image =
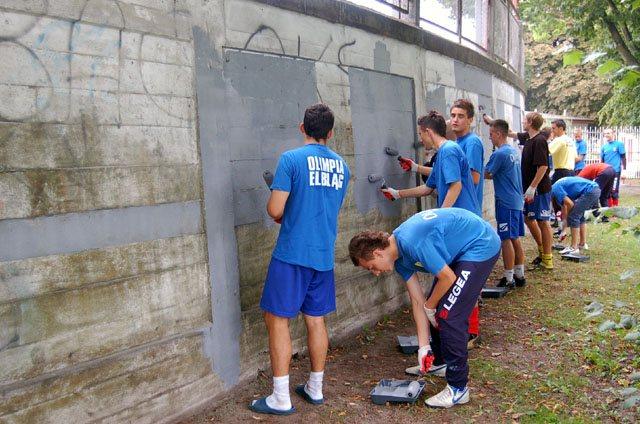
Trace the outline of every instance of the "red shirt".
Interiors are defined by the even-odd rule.
[[[577,176],[584,178],[591,180],[593,180],[598,176],[606,169],[611,165],[604,163],[594,163],[585,166]]]

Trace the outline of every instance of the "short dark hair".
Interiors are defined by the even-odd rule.
[[[436,133],[443,137],[446,137],[446,120],[440,113],[435,110],[431,110],[427,115],[423,115],[418,118],[418,125],[424,130],[428,128],[433,130]]]
[[[386,249],[390,244],[389,240],[390,234],[382,231],[372,231],[368,230],[356,234],[351,240],[349,244],[349,254],[352,261],[355,266],[359,266],[359,259],[369,260],[373,258],[373,251],[377,249]]]
[[[465,99],[459,99],[454,102],[454,103],[451,108],[450,111],[454,108],[460,108],[465,110],[468,118],[473,118],[475,114],[475,109],[473,104],[469,100]]]
[[[525,117],[527,120],[531,122],[531,125],[534,130],[540,130],[540,129],[544,123],[544,119],[540,113],[536,112],[528,112]]]
[[[562,119],[557,119],[552,121],[552,124],[555,124],[557,128],[558,127],[562,128],[565,132],[566,130],[566,124],[564,120]]]
[[[539,133],[542,134],[545,140],[545,141],[549,139],[551,135],[551,131],[552,132],[550,127],[545,127],[541,129],[540,129]]]
[[[504,135],[508,135],[509,133],[509,125],[506,120],[500,119],[495,119],[491,125],[491,127],[497,130],[502,134]]]
[[[326,140],[329,132],[333,129],[334,123],[334,115],[330,108],[326,104],[318,103],[306,108],[303,122],[304,130],[307,136],[314,138],[316,140]]]

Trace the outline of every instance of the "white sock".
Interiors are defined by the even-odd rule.
[[[322,390],[324,370],[320,372],[310,372],[310,376],[308,381],[305,387],[305,391],[309,394],[310,397],[315,400],[319,400],[323,398]]]
[[[273,384],[274,388],[272,394],[266,398],[266,402],[269,407],[274,409],[281,410],[288,410],[292,407],[290,398],[289,385],[289,375],[278,377],[273,377]]]
[[[515,265],[514,268],[514,273],[516,277],[520,278],[524,278],[524,264],[519,264],[521,265]]]
[[[512,282],[514,279],[514,271],[513,269],[509,270],[504,269],[504,277],[506,278],[507,282]]]

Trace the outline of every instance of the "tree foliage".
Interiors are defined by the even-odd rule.
[[[535,42],[529,34],[525,38],[525,52],[526,72],[525,77],[527,89],[525,106],[527,110],[537,110],[549,113],[560,114],[566,113],[573,116],[583,116],[596,118],[599,110],[604,106],[611,94],[611,85],[596,75],[596,64],[588,63],[578,66],[563,67],[563,54],[557,53],[557,49],[549,43]]]
[[[564,49],[563,63],[565,67],[579,66],[594,62],[597,66],[597,73],[614,85],[613,94],[598,114],[603,123],[613,124],[640,125],[640,117],[637,95],[640,84],[640,0],[522,0],[520,4],[521,17],[537,42],[553,43],[558,49]]]

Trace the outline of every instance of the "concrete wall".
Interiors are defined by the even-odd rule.
[[[268,192],[261,181],[262,170],[274,168],[279,153],[301,143],[296,127],[306,106],[318,100],[329,104],[336,114],[336,134],[331,146],[347,160],[354,176],[340,218],[336,249],[337,311],[328,318],[332,339],[343,337],[407,302],[403,286],[395,276],[376,279],[351,264],[345,248],[352,235],[367,227],[391,229],[419,208],[433,206],[430,199],[387,204],[366,180],[367,173],[382,173],[393,185],[415,185],[381,149],[390,145],[419,160],[423,152],[416,150],[415,117],[435,107],[445,112],[457,97],[468,97],[496,116],[506,116],[518,127],[523,103],[521,80],[473,53],[391,20],[336,1],[161,0],[0,0],[0,323],[0,422],[166,421],[205,404],[267,364],[267,342],[258,301],[278,228],[263,213]],[[302,322],[294,320],[292,330],[296,350],[304,345]],[[491,183],[485,190],[485,215],[492,218]],[[486,129],[479,126],[488,157],[491,151]]]

